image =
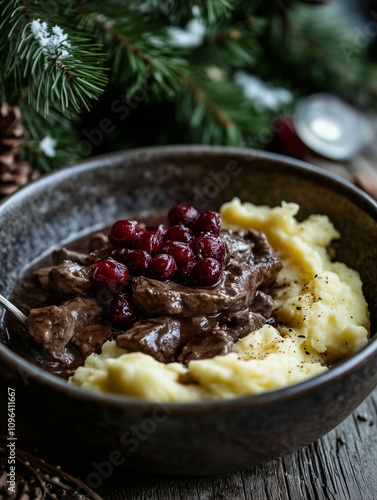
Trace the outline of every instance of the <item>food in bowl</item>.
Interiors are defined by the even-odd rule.
[[[50,357],[49,368],[58,374],[71,377],[70,382],[89,390],[111,392],[156,401],[197,401],[235,397],[279,388],[327,371],[331,365],[353,354],[366,345],[369,337],[369,315],[359,275],[344,264],[331,261],[327,248],[333,240],[340,236],[326,216],[313,215],[301,223],[295,219],[299,206],[290,202],[274,208],[243,204],[236,199],[220,208],[223,221],[220,233],[220,217],[214,212],[195,213],[194,209],[186,205],[175,207],[169,212],[170,229],[161,224],[145,228],[130,220],[116,222],[109,233],[109,242],[102,235],[91,238],[89,255],[63,249],[55,253],[56,266],[35,271],[40,283],[45,286],[47,300],[59,300],[58,304],[34,309],[29,314],[29,332]]]

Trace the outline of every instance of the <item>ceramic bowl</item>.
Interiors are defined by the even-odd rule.
[[[367,396],[377,383],[377,340],[375,336],[366,348],[326,373],[293,386],[263,394],[221,401],[186,404],[160,404],[107,394],[90,393],[72,386],[31,364],[0,343],[0,371],[5,388],[1,388],[1,408],[6,406],[6,386],[16,389],[18,445],[30,442],[57,457],[69,456],[71,461],[95,463],[93,479],[104,473],[98,464],[109,464],[113,467],[130,467],[141,471],[188,475],[217,473],[245,468],[286,455],[323,436],[348,416]],[[328,214],[342,235],[337,257],[360,272],[371,314],[372,334],[376,328],[377,298],[377,203],[345,181],[309,165],[282,156],[248,150],[195,146],[178,146],[133,150],[96,158],[49,175],[23,189],[0,205],[1,244],[0,293],[8,296],[22,268],[51,246],[83,229],[101,224],[105,225],[132,212],[166,210],[175,203],[192,202],[199,210],[217,208],[235,196],[259,204],[279,205],[283,199],[301,204],[300,218],[304,218],[312,213]]]

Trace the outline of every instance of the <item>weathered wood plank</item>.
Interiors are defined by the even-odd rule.
[[[204,477],[169,477],[146,475],[129,471],[114,476],[105,483],[100,492],[106,500],[267,500],[301,500],[307,498],[315,500],[377,500],[377,388],[368,399],[344,422],[323,438],[307,447],[283,459],[235,473]],[[367,421],[361,420],[358,415],[367,415]]]

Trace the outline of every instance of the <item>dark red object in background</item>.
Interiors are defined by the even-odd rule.
[[[274,133],[274,137],[270,145],[270,149],[275,152],[303,160],[307,160],[310,154],[312,154],[311,150],[301,141],[297,134],[294,126],[293,117],[288,116],[277,119],[274,123],[272,129]]]

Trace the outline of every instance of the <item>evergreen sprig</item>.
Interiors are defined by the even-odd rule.
[[[25,143],[24,154],[32,164],[43,170],[71,162],[83,154],[79,147],[82,131],[98,128],[102,118],[114,111],[112,104],[120,100],[125,109],[138,109],[125,122],[119,115],[113,116],[115,128],[110,134],[96,134],[103,137],[102,152],[106,152],[105,143],[117,149],[132,145],[132,121],[143,124],[164,106],[164,120],[154,118],[155,141],[191,142],[265,147],[270,140],[272,122],[280,115],[293,110],[296,97],[323,90],[338,93],[351,99],[377,104],[377,64],[368,57],[367,49],[355,48],[352,30],[321,8],[300,6],[297,0],[168,0],[0,0],[0,98],[11,105],[18,103],[22,109],[29,138]],[[258,105],[257,98],[246,98],[243,90],[236,82],[239,70],[257,76],[269,84],[282,86],[290,90],[294,99],[288,106],[277,101],[270,107]],[[41,148],[41,139],[49,136],[54,140],[56,155],[50,158]],[[254,79],[257,90],[268,92],[268,86]]]
[[[69,20],[75,21],[75,13],[71,7],[60,2],[31,0],[27,2],[23,0],[0,0],[0,9],[3,8],[1,27],[0,51],[8,54],[4,64],[6,69],[0,78],[6,80],[13,76],[18,88],[25,89],[29,100],[37,110],[47,116],[51,103],[64,112],[71,109],[78,111],[89,109],[91,100],[98,98],[103,91],[107,81],[102,65],[103,57],[99,52],[100,45],[92,43],[89,33],[82,28],[72,27]],[[47,41],[52,39],[54,26],[58,26],[67,37],[66,43],[46,45]],[[7,85],[2,81],[0,89]],[[2,101],[7,97],[2,95]]]
[[[66,165],[73,163],[81,158],[83,153],[79,146],[79,141],[80,137],[77,128],[79,121],[79,116],[72,112],[69,117],[63,115],[56,109],[50,107],[48,116],[46,117],[37,112],[35,108],[24,101],[20,101],[20,105],[23,118],[24,128],[28,131],[28,136],[23,145],[23,156],[34,168],[44,172]],[[55,145],[53,149],[55,152],[53,156],[48,156],[41,146],[41,141],[46,137],[53,141]]]
[[[95,32],[106,52],[108,64],[111,69],[111,80],[121,86],[126,92],[127,97],[131,99],[136,92],[143,90],[148,98],[170,98],[174,96],[179,86],[179,79],[177,75],[187,63],[187,54],[183,51],[169,45],[169,39],[163,19],[147,13],[134,12],[130,3],[116,8],[111,4],[98,11],[92,10],[95,5],[91,4],[85,8],[79,10],[83,16],[86,24],[91,31]]]
[[[177,114],[177,120],[190,125],[190,142],[197,143],[237,146],[241,146],[246,144],[250,147],[263,147],[271,138],[271,120],[274,114],[270,111],[256,111],[253,102],[249,101],[244,97],[240,88],[235,82],[224,77],[221,81],[214,81],[206,75],[202,74],[198,70],[188,75],[181,75],[184,86],[178,95],[176,104]]]
[[[227,21],[223,21],[216,24],[208,26],[204,39],[203,44],[192,52],[191,59],[196,65],[211,66],[217,66],[221,68],[229,70],[252,65],[256,62],[261,51],[259,37],[266,25],[265,19],[254,19],[247,22],[242,22],[234,23]]]

